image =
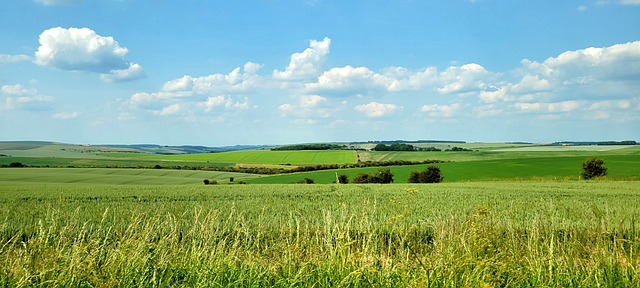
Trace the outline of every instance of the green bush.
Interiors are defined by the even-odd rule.
[[[585,161],[582,165],[582,171],[581,176],[585,179],[591,179],[596,177],[607,176],[607,169],[604,165],[604,160],[596,158],[592,158]]]
[[[432,165],[427,167],[424,171],[412,171],[408,180],[409,183],[437,183],[442,182],[443,178],[440,168]]]
[[[391,183],[394,181],[393,176],[389,168],[385,168],[377,171],[376,173],[368,174],[361,173],[357,175],[354,178],[352,182],[358,184],[372,183],[385,184]]]

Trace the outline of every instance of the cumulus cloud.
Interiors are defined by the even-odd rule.
[[[551,103],[515,103],[516,108],[523,112],[538,112],[549,113],[570,112],[580,108],[581,104],[579,101],[571,100],[573,101],[566,101]]]
[[[323,65],[329,52],[331,40],[326,36],[322,41],[312,40],[311,39],[309,47],[302,52],[291,55],[290,62],[284,71],[274,70],[272,78],[286,80],[294,80],[307,79],[310,77],[314,77],[320,74]]]
[[[31,57],[27,55],[14,55],[0,54],[0,63],[11,63],[16,62],[27,61],[31,60]]]
[[[303,95],[305,96],[301,96],[300,103],[300,107],[305,108],[313,108],[317,106],[319,104],[328,100],[324,97],[317,95]]]
[[[457,112],[461,106],[458,102],[450,105],[439,105],[435,104],[431,105],[423,105],[420,110],[423,112],[427,113],[428,116],[433,117],[440,117],[449,118],[455,116]]]
[[[306,86],[309,91],[330,91],[361,92],[379,89],[392,89],[392,87],[397,86],[397,82],[392,79],[383,75],[376,73],[365,67],[358,67],[347,66],[339,68],[333,68],[325,72],[317,78],[317,82],[307,84]]]
[[[62,113],[57,113],[52,115],[52,118],[54,119],[63,120],[74,119],[78,117],[79,117],[80,113],[78,112],[60,112]]]
[[[176,114],[181,109],[181,105],[179,103],[175,103],[163,108],[162,110],[158,111],[156,111],[156,114],[162,116],[166,116]]]
[[[619,81],[640,79],[640,41],[619,44],[608,47],[598,48],[591,47],[579,50],[565,52],[556,57],[551,57],[541,63],[527,60],[523,60],[522,64],[526,69],[543,77],[548,77],[565,84],[587,84],[599,80],[610,80]]]
[[[439,81],[446,83],[445,85],[437,89],[438,92],[442,94],[459,93],[467,92],[473,90],[481,89],[485,87],[485,81],[489,73],[483,66],[473,63],[469,64],[466,64],[459,67],[453,66],[448,68],[440,74],[441,80]]]
[[[232,111],[238,113],[252,107],[264,107],[255,116],[265,121],[277,115],[299,124],[331,124],[339,120],[355,123],[361,115],[371,118],[392,116],[400,110],[411,109],[411,115],[450,119],[470,115],[478,117],[501,117],[505,115],[535,116],[543,120],[557,119],[572,114],[576,117],[590,112],[613,119],[638,119],[632,115],[640,109],[640,101],[631,101],[640,89],[640,41],[599,48],[588,48],[567,52],[539,61],[523,60],[518,68],[502,73],[489,71],[479,64],[472,63],[438,69],[432,66],[413,70],[408,68],[392,66],[375,71],[364,66],[323,67],[329,52],[330,39],[326,38],[322,41],[310,41],[310,47],[301,52],[293,53],[286,70],[260,74],[261,64],[249,62],[226,73],[218,73],[202,76],[185,75],[165,82],[156,92],[142,92],[133,94],[125,103],[132,109],[145,109],[158,116],[193,115],[208,119],[213,116],[228,119]],[[393,99],[394,104],[387,104],[378,99]],[[368,99],[360,105],[350,104]],[[434,103],[439,104],[417,105],[415,103]]]
[[[14,85],[3,85],[1,89],[2,94],[6,95],[4,109],[18,109],[36,111],[49,110],[51,104],[54,100],[54,97],[39,94],[37,90],[33,88],[26,88],[19,84]]]
[[[118,42],[112,37],[106,37],[99,35],[94,31],[88,28],[65,28],[58,27],[49,29],[41,33],[39,40],[40,45],[35,54],[35,58],[34,62],[39,65],[57,68],[62,70],[94,72],[102,74],[102,79],[106,81],[126,81],[138,79],[144,76],[142,68],[139,64],[129,62],[124,59],[125,55],[128,53],[128,49],[120,46]]]
[[[399,107],[393,104],[388,104],[375,102],[371,102],[367,104],[358,105],[354,107],[354,110],[364,113],[367,117],[371,118],[375,118],[385,116],[391,114],[397,110]]]

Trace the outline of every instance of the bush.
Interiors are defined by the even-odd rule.
[[[206,179],[203,181],[205,185],[215,185],[219,183],[215,180],[210,180]]]
[[[437,183],[442,182],[443,178],[444,178],[441,173],[440,168],[432,165],[427,167],[424,171],[412,171],[408,180],[409,183]]]
[[[15,168],[26,167],[26,165],[25,165],[20,162],[13,162],[9,164],[9,167]]]
[[[229,180],[229,182],[233,182],[234,181],[234,177],[230,177]]]
[[[374,183],[385,184],[394,182],[393,175],[389,168],[379,169],[377,173],[367,174],[361,173],[357,175],[354,178],[352,182],[359,184],[370,183]]]
[[[313,184],[315,183],[313,179],[308,178],[303,178],[305,179],[298,181],[292,183],[294,184]]]
[[[348,175],[342,174],[338,176],[338,182],[341,184],[346,184],[350,181],[348,179]]]
[[[592,158],[585,161],[582,165],[582,171],[581,176],[585,179],[589,179],[597,177],[606,176],[607,174],[607,169],[604,165],[604,161],[601,159],[596,158]]]

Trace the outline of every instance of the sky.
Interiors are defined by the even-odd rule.
[[[244,0],[228,1],[206,0],[3,0],[0,11],[0,141],[35,140],[82,144],[125,144],[196,145],[217,146],[389,140],[455,140],[471,142],[528,142],[640,140],[640,0],[550,0],[528,1],[500,0],[352,0]]]

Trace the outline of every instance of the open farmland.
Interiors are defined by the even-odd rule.
[[[204,179],[220,181],[229,181],[230,176],[239,181],[251,179],[258,177],[254,174],[190,170],[150,169],[84,168],[22,168],[18,169],[6,169],[0,170],[0,183],[75,183],[98,184],[112,184],[116,185],[137,184],[168,185],[202,185]]]
[[[640,239],[640,205],[640,181],[537,182],[477,182],[430,185],[252,185],[188,186],[69,184],[13,184],[0,186],[0,286],[17,286],[287,286],[446,286],[467,287],[490,286],[604,286],[613,287],[636,286],[640,280]]]
[[[130,153],[102,153],[99,155],[117,158],[128,158],[169,161],[196,162],[225,163],[257,164],[296,165],[330,164],[353,163],[357,161],[357,156],[354,151],[342,150],[301,151],[282,151],[260,150],[248,150],[246,151],[240,151],[213,153],[190,154],[168,155],[152,154]]]

